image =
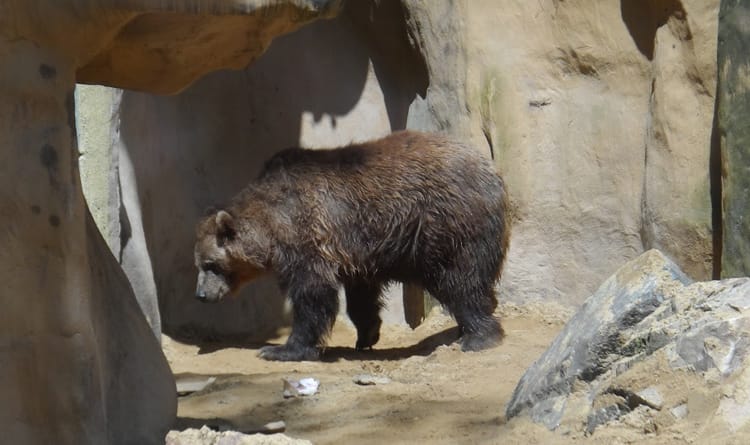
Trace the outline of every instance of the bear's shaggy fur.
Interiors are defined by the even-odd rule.
[[[474,148],[438,135],[402,131],[378,140],[330,150],[289,149],[276,154],[266,164],[260,176],[235,197],[229,206],[208,216],[198,224],[195,258],[199,273],[196,297],[209,301],[218,300],[260,274],[275,273],[282,289],[289,295],[293,310],[293,330],[285,345],[264,347],[259,354],[269,360],[316,360],[338,312],[338,287],[345,286],[347,311],[358,332],[357,349],[371,348],[379,339],[382,286],[391,281],[419,283],[455,317],[462,334],[461,342],[463,350],[478,350],[492,346],[502,338],[502,330],[493,313],[497,303],[493,286],[500,275],[509,242],[508,203],[504,183],[489,161]]]

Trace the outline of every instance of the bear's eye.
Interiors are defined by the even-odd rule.
[[[205,271],[213,273],[217,275],[221,275],[222,274],[222,270],[220,266],[216,263],[214,262],[206,262],[202,264],[202,269]]]

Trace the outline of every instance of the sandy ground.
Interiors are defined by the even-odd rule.
[[[190,345],[164,338],[164,349],[174,373],[179,376],[190,374],[218,377],[216,382],[204,391],[180,398],[177,429],[210,425],[248,431],[256,430],[266,423],[284,420],[288,436],[307,439],[317,444],[391,444],[406,443],[459,444],[467,443],[508,444],[690,443],[680,431],[644,431],[640,425],[615,424],[599,429],[590,437],[576,431],[566,435],[549,431],[522,418],[506,421],[504,414],[506,404],[523,372],[539,357],[562,327],[569,314],[550,308],[504,306],[499,311],[506,333],[505,342],[492,350],[465,354],[453,343],[457,335],[455,323],[437,308],[417,330],[399,326],[384,326],[376,350],[367,352],[353,351],[356,333],[346,319],[337,321],[322,362],[270,363],[256,357],[258,344],[222,344]],[[312,376],[320,381],[319,391],[311,396],[285,399],[282,395],[282,378],[298,379]],[[390,383],[363,386],[353,383],[353,377],[362,373],[390,378]],[[288,332],[283,332],[268,343],[282,343]]]

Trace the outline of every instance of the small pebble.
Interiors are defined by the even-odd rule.
[[[663,403],[663,399],[660,393],[656,387],[651,386],[637,393],[637,395],[643,399],[648,405],[650,407],[654,409],[661,410]]]
[[[216,377],[203,377],[198,376],[194,377],[177,377],[176,384],[177,392],[179,396],[185,396],[204,389],[216,381]]]
[[[360,374],[353,377],[354,383],[361,385],[366,385],[387,384],[391,382],[390,378],[383,376],[376,376],[369,374]]]
[[[670,410],[673,416],[678,419],[682,419],[688,416],[688,409],[687,404],[684,403],[682,404],[674,407]]]

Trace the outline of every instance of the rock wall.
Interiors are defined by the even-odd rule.
[[[222,19],[229,25],[241,21],[252,28],[244,29],[252,36],[262,33],[266,41],[316,18],[334,12],[340,2],[176,1],[158,5],[142,1],[104,2],[37,1],[0,3],[0,213],[4,220],[0,228],[0,278],[4,287],[0,326],[0,426],[4,443],[102,444],[107,443],[161,444],[176,415],[175,384],[168,365],[123,272],[97,228],[84,199],[79,168],[74,91],[76,80],[113,84],[133,82],[152,91],[180,90],[206,69],[217,69],[222,64],[243,63],[259,54],[259,48],[225,44],[227,35],[199,35],[202,45],[197,45],[193,26],[197,18],[208,20],[220,31]],[[113,221],[111,189],[112,153],[91,151],[87,135],[82,135],[84,163],[93,175],[83,175],[87,184],[99,189],[100,206],[92,205],[100,221]],[[149,46],[138,40],[133,48],[122,42],[133,36],[163,36],[162,45]],[[126,62],[130,56],[144,59],[137,73]],[[190,60],[179,56],[212,61],[189,71]],[[104,232],[112,245],[122,227]],[[158,60],[137,54],[141,50],[158,54]],[[102,167],[104,178],[96,177],[96,166]],[[105,133],[102,123],[88,123]],[[158,72],[158,83],[147,73]]]
[[[514,205],[516,221],[504,284],[505,295],[514,300],[551,299],[570,304],[580,303],[600,281],[625,261],[654,246],[667,252],[695,280],[712,277],[712,230],[709,161],[715,78],[715,57],[718,1],[655,2],[651,7],[644,3],[607,0],[593,6],[587,1],[502,2],[480,1],[467,2],[468,97],[474,138],[485,138],[506,178]]]
[[[1,66],[0,73],[0,181],[3,191],[0,197],[0,211],[4,220],[0,234],[0,276],[4,289],[3,310],[0,316],[0,390],[4,393],[0,414],[0,428],[9,443],[119,443],[129,440],[139,443],[153,443],[167,431],[176,412],[175,385],[166,362],[133,297],[131,287],[100,235],[84,203],[77,165],[73,102],[74,72],[72,62],[53,50],[41,48],[23,39],[0,39]]]
[[[120,214],[120,194],[117,182],[119,168],[117,150],[113,149],[112,142],[118,131],[117,105],[121,94],[119,90],[86,85],[78,85],[75,90],[76,127],[81,177],[84,195],[91,213],[96,223],[115,257],[120,258],[120,237],[121,233]]]
[[[747,49],[750,42],[750,2],[738,0],[726,0],[721,2],[718,66],[719,73],[717,119],[719,137],[722,180],[723,237],[721,264],[723,277],[737,277],[750,275],[750,221],[748,217],[750,210],[750,178],[746,172],[750,163],[750,129],[747,124],[746,114],[750,109],[750,79],[748,75],[748,67],[750,59]]]

